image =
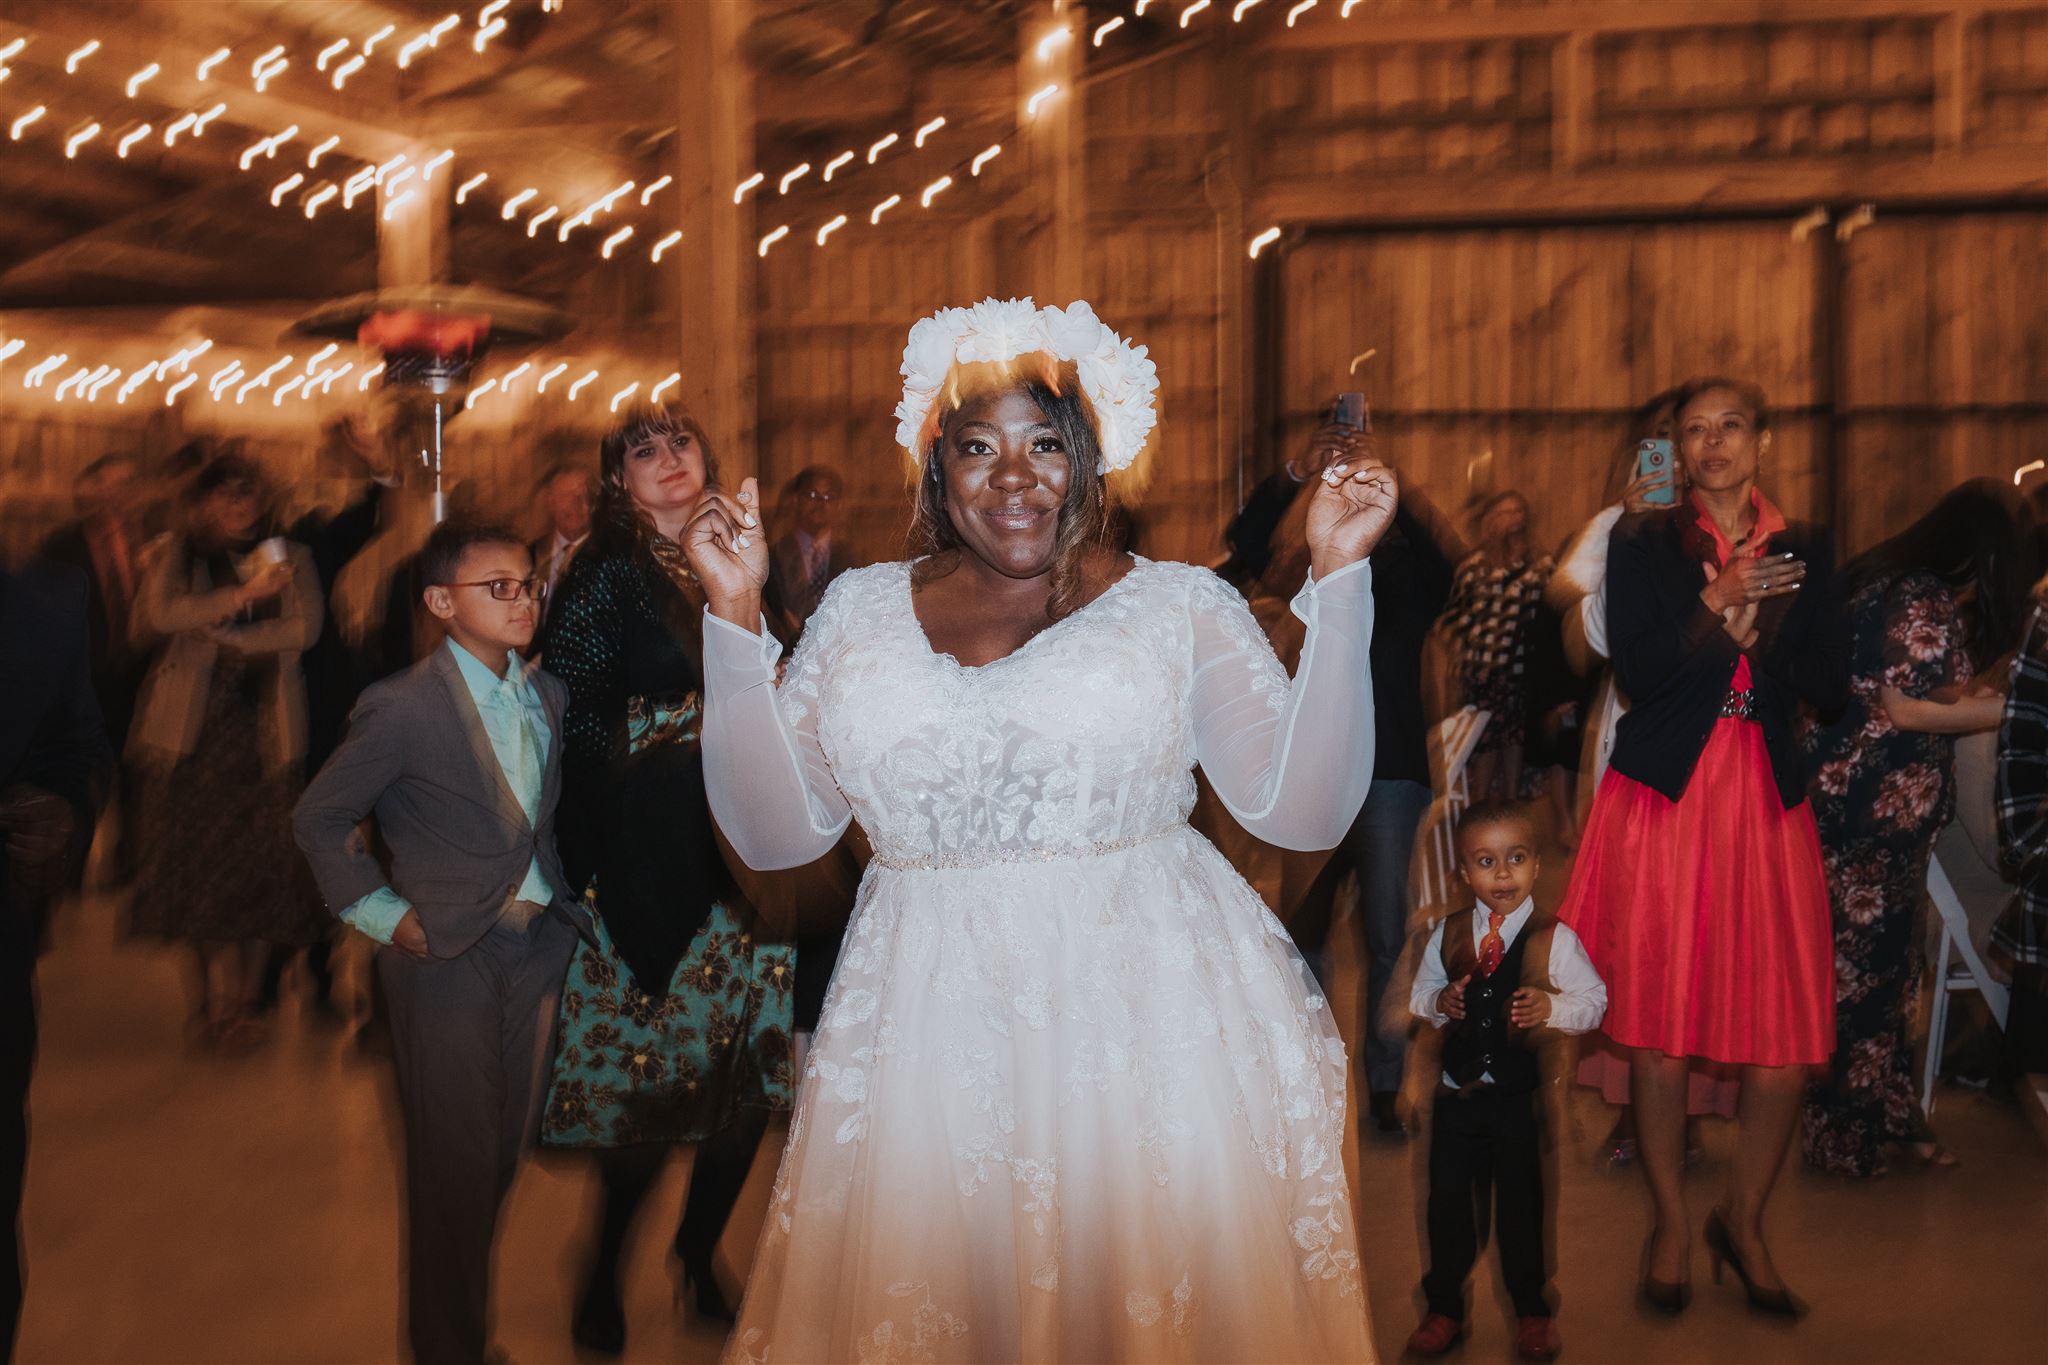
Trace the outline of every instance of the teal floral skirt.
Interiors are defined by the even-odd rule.
[[[716,903],[660,996],[643,991],[613,946],[598,910],[594,884],[584,902],[596,929],[597,946],[580,941],[561,996],[559,1037],[542,1122],[542,1142],[564,1147],[611,1147],[650,1142],[692,1143],[722,1131],[742,1108],[790,1109],[794,1087],[792,993],[795,949],[785,944],[760,944],[732,908]]]

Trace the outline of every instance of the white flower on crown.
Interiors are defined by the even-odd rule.
[[[1141,452],[1157,420],[1154,399],[1158,385],[1157,372],[1144,347],[1134,347],[1100,321],[1087,301],[1077,301],[1065,308],[1039,307],[1029,298],[1003,301],[989,298],[968,308],[944,308],[912,326],[903,358],[904,397],[896,409],[898,442],[917,460],[924,458],[918,440],[955,364],[998,363],[1041,352],[1074,365],[1081,388],[1095,416],[1102,450],[1101,471],[1107,473],[1127,468]]]

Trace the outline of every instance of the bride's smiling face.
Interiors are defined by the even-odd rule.
[[[1008,387],[969,398],[943,422],[939,456],[948,518],[970,553],[994,570],[1010,578],[1033,578],[1050,571],[1056,559],[1059,521],[1072,475],[1070,457],[1062,438],[1026,389]]]

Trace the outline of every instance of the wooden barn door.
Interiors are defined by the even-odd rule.
[[[1554,548],[1599,507],[1633,408],[1652,394],[1698,373],[1726,372],[1762,383],[1778,414],[1769,490],[1791,516],[1829,516],[1828,453],[1831,439],[1826,312],[1831,240],[1824,231],[1796,238],[1789,218],[1685,223],[1348,232],[1314,236],[1289,254],[1279,272],[1280,337],[1276,364],[1284,440],[1291,448],[1315,424],[1331,393],[1362,386],[1371,400],[1382,451],[1450,513],[1486,487],[1522,490],[1530,500],[1537,543]],[[1346,365],[1369,347],[1378,353],[1349,381]]]

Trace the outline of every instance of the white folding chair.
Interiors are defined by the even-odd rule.
[[[2010,999],[2008,987],[1991,976],[1973,942],[1968,916],[1938,858],[1930,858],[1926,882],[1928,894],[1942,927],[1936,956],[1929,1033],[1923,1071],[1922,1110],[1931,1115],[1934,1108],[1934,1085],[1946,1039],[1950,999],[1955,993],[1975,990],[1981,995],[2002,1030],[2006,1027]]]
[[[1429,856],[1423,870],[1422,899],[1425,905],[1440,906],[1449,902],[1455,874],[1455,850],[1454,833],[1457,817],[1469,803],[1468,762],[1490,719],[1490,713],[1468,705],[1439,723],[1431,737],[1431,756],[1434,761],[1437,796],[1424,820],[1429,828]]]

